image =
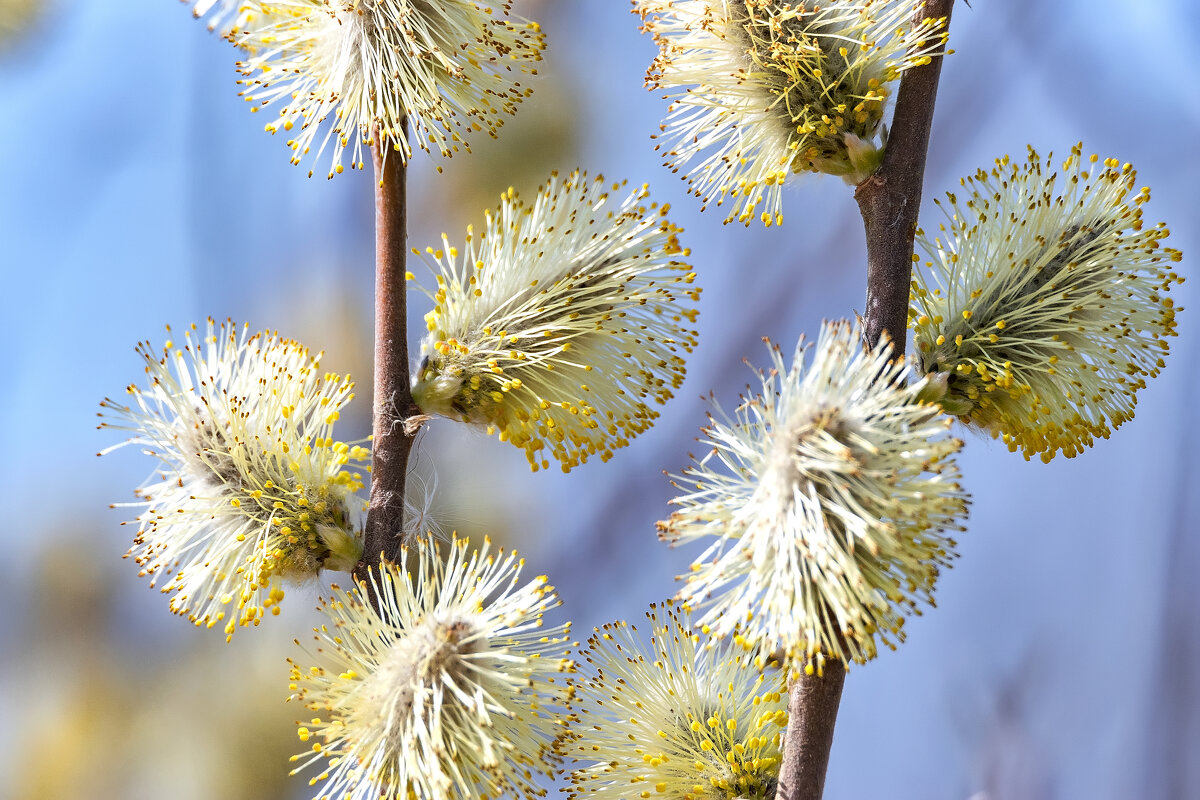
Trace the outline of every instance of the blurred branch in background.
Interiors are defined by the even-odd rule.
[[[1196,579],[1196,565],[1200,563],[1200,539],[1195,522],[1200,518],[1200,474],[1197,470],[1197,438],[1195,425],[1180,433],[1174,468],[1166,468],[1166,459],[1162,459],[1162,480],[1173,485],[1173,508],[1166,543],[1157,644],[1149,631],[1146,646],[1157,656],[1158,666],[1146,671],[1154,677],[1148,682],[1149,713],[1145,721],[1143,773],[1137,783],[1144,796],[1172,800],[1200,797],[1200,761],[1196,757],[1200,734],[1200,619],[1195,611],[1200,607],[1200,583]],[[1192,348],[1190,363],[1177,365],[1191,374],[1183,383],[1200,388],[1200,348]],[[1140,539],[1144,531],[1129,531],[1130,538]]]
[[[972,790],[978,788],[969,800],[1050,800],[1061,796],[1055,791],[1052,769],[1032,730],[1035,709],[1044,702],[1045,695],[1052,691],[1055,678],[1052,672],[1038,671],[1038,683],[1030,679],[1031,672],[1023,667],[994,684],[986,698],[986,708],[978,711],[973,719],[959,719],[960,724],[969,738],[975,740],[971,757]],[[947,698],[954,708],[962,708],[962,698]],[[1024,659],[1031,663],[1035,657],[1032,651]]]

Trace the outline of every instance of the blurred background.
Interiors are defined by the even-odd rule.
[[[351,441],[369,432],[372,235],[371,178],[359,173],[311,181],[236,95],[233,49],[172,0],[0,0],[0,334],[9,349],[0,389],[0,484],[13,502],[0,533],[0,708],[0,796],[23,800],[59,798],[304,798],[307,781],[286,776],[300,708],[286,705],[285,657],[315,621],[311,610],[326,580],[290,593],[283,616],[225,645],[218,632],[193,630],[122,558],[134,533],[108,504],[128,500],[153,465],[131,448],[97,459],[116,434],[95,430],[97,402],[143,376],[133,344],[210,315],[273,329],[327,352],[324,366],[359,379],[357,410],[343,417],[338,436]],[[1015,800],[1200,797],[1200,562],[1199,437],[1193,415],[1200,384],[1199,278],[1189,272],[1198,247],[1200,96],[1200,10],[1189,0],[976,0],[957,4],[926,176],[927,200],[1004,152],[1022,157],[1027,143],[1062,156],[1080,138],[1086,150],[1132,162],[1153,193],[1146,220],[1172,225],[1171,245],[1183,250],[1180,332],[1164,374],[1143,392],[1136,419],[1078,459],[1029,464],[992,441],[971,437],[960,464],[975,501],[959,562],[941,580],[938,608],[910,622],[908,643],[849,675],[830,765],[826,799]],[[531,572],[550,574],[580,635],[613,618],[639,619],[648,603],[666,598],[694,553],[659,544],[653,523],[669,514],[670,487],[660,472],[681,470],[704,417],[703,393],[731,404],[751,375],[741,358],[763,361],[762,335],[785,343],[864,307],[864,253],[860,219],[850,189],[833,177],[800,176],[789,183],[782,229],[722,227],[660,163],[649,144],[667,104],[641,86],[654,49],[624,0],[529,0],[517,10],[543,24],[550,47],[532,98],[494,141],[445,163],[418,154],[410,174],[411,244],[424,247],[445,231],[456,241],[509,184],[530,192],[556,167],[651,183],[657,199],[672,202],[702,284],[701,341],[682,391],[652,430],[605,464],[593,462],[568,475],[528,472],[522,451],[448,423],[432,423],[422,442],[421,469],[437,472],[437,512],[445,527],[490,535],[526,554]],[[429,303],[410,295],[413,342]]]

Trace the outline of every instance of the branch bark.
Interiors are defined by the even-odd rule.
[[[776,800],[820,800],[823,792],[830,750],[846,673],[840,661],[827,661],[823,676],[815,671],[811,676],[803,674],[793,680],[789,691],[788,722]]]
[[[920,208],[929,138],[941,68],[942,57],[937,56],[928,64],[906,72],[901,81],[895,110],[882,165],[876,173],[857,187],[855,194],[865,226],[868,263],[865,338],[867,346],[875,346],[884,331],[889,332],[896,357],[903,355],[906,337],[914,237]],[[929,0],[916,18],[945,17],[949,25],[954,0]]]
[[[413,440],[405,430],[404,419],[418,412],[411,397],[406,312],[406,166],[398,154],[385,152],[391,143],[376,130],[371,150],[375,177],[376,244],[374,389],[373,410],[372,476],[363,555],[354,572],[356,579],[365,579],[368,567],[378,567],[381,559],[396,561],[402,540],[405,487],[408,460]]]
[[[902,357],[905,349],[914,240],[923,189],[923,178],[942,59],[939,55],[928,64],[904,73],[881,168],[854,191],[865,226],[868,266],[864,338],[866,346],[875,346],[886,331],[896,357]],[[827,660],[823,672],[801,673],[789,688],[789,716],[776,800],[821,800],[835,724],[846,673],[841,662]],[[949,25],[954,0],[929,0],[914,19],[945,17]]]

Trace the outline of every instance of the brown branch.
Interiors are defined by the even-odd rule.
[[[375,332],[375,355],[371,494],[365,530],[364,554],[354,571],[357,579],[365,579],[367,569],[378,565],[381,558],[396,561],[402,541],[405,488],[408,460],[413,440],[403,424],[406,418],[418,412],[411,397],[406,316],[406,166],[398,153],[386,153],[391,143],[376,130],[372,150],[372,157],[376,179],[375,194],[376,229]]]
[[[907,327],[914,236],[919,214],[927,152],[942,59],[937,56],[927,65],[907,71],[902,79],[882,165],[877,172],[857,187],[855,194],[865,226],[868,262],[865,341],[870,346],[875,346],[884,330],[889,331],[897,357],[904,353]],[[954,0],[929,0],[916,19],[945,17],[948,26]]]
[[[802,674],[792,682],[789,693],[787,729],[776,800],[819,800],[823,792],[827,767],[846,671],[839,661],[828,661],[823,676],[815,672],[812,676]]]
[[[889,332],[896,357],[902,356],[905,348],[914,238],[923,189],[923,179],[942,58],[936,55],[929,64],[907,71],[902,79],[882,165],[877,172],[857,187],[855,194],[864,223],[868,257],[867,290],[864,338],[868,347],[877,344],[884,331]],[[821,674],[799,675],[790,686],[789,717],[776,800],[821,800],[835,724],[845,676],[842,664],[830,660]],[[954,0],[929,0],[914,19],[945,17],[949,25]]]

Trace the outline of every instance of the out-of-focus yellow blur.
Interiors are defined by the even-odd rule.
[[[12,42],[31,30],[32,26],[47,4],[49,0],[0,0],[0,50],[4,49]]]

